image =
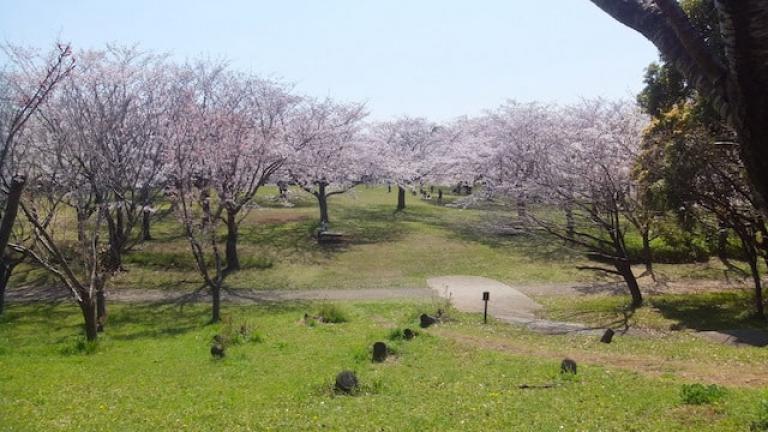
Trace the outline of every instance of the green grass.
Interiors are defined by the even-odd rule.
[[[720,292],[689,294],[673,294],[653,295],[646,297],[645,306],[632,312],[628,311],[629,297],[621,295],[617,296],[599,295],[573,297],[555,296],[544,296],[538,299],[546,308],[545,314],[553,319],[582,322],[600,326],[627,321],[631,326],[654,330],[670,330],[670,328],[700,330],[714,330],[752,328],[768,330],[768,323],[753,316],[752,311],[754,309],[751,291],[734,290],[729,292]]]
[[[225,308],[226,323],[207,326],[208,310],[205,305],[191,305],[182,309],[147,305],[113,305],[108,328],[95,349],[82,345],[79,314],[72,305],[43,305],[11,306],[0,324],[0,429],[17,431],[168,430],[374,430],[397,431],[426,430],[594,430],[721,431],[744,430],[758,418],[762,393],[755,389],[730,387],[715,407],[684,406],[680,400],[681,381],[669,376],[656,377],[624,369],[591,364],[574,355],[580,363],[576,380],[558,381],[560,354],[523,355],[484,345],[497,338],[529,348],[545,350],[550,344],[584,346],[592,339],[578,337],[548,338],[496,323],[482,326],[478,316],[452,313],[453,321],[421,332],[413,341],[391,340],[396,356],[382,364],[370,363],[370,344],[387,339],[395,329],[414,326],[419,312],[435,307],[430,303],[342,303],[349,319],[346,323],[308,326],[300,322],[304,313],[317,310],[318,304],[274,304]],[[260,337],[229,346],[224,360],[212,360],[208,350],[213,336],[231,328],[238,329],[243,322]],[[356,397],[335,395],[331,389],[334,375],[343,369],[355,370],[364,386]],[[552,389],[520,390],[519,384],[561,383]],[[470,337],[478,344],[465,344],[451,335]],[[601,347],[604,351],[621,346],[621,338],[616,345]]]
[[[726,394],[726,389],[714,384],[706,385],[696,383],[694,384],[684,384],[681,388],[681,398],[684,403],[690,405],[699,405],[712,404],[723,398]]]

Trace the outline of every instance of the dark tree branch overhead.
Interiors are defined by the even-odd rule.
[[[704,38],[694,27],[676,0],[590,0],[596,5],[620,22],[637,31],[654,43],[663,57],[677,68],[695,88],[708,98],[720,115],[737,132],[740,151],[763,214],[768,214],[768,131],[764,126],[768,120],[768,0],[714,0],[718,12],[719,28],[725,48],[726,64],[722,64]]]

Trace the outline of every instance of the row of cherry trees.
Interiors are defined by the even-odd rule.
[[[317,197],[323,220],[327,222],[327,197],[345,191],[372,176],[373,170],[367,141],[359,138],[365,113],[362,105],[309,98],[295,93],[289,84],[231,71],[225,65],[212,62],[173,63],[163,56],[121,46],[72,54],[68,47],[52,59],[10,47],[14,66],[0,76],[5,97],[2,101],[4,138],[2,175],[5,201],[17,195],[22,223],[3,217],[10,244],[3,258],[3,290],[12,270],[11,264],[26,258],[49,270],[68,289],[83,311],[87,337],[94,340],[106,322],[106,287],[111,276],[122,270],[122,257],[142,241],[151,240],[151,219],[164,211],[166,199],[182,225],[200,276],[213,298],[213,322],[220,319],[220,297],[225,277],[240,267],[237,251],[238,228],[259,188],[272,179],[289,180]],[[14,190],[11,179],[27,179]],[[224,240],[217,234],[223,229],[226,233]]]
[[[177,64],[162,56],[126,47],[109,47],[105,50],[77,52],[75,68],[68,49],[53,57],[36,60],[19,52],[17,66],[0,75],[4,88],[45,89],[45,98],[11,97],[3,99],[3,114],[17,112],[34,99],[34,115],[26,114],[25,128],[14,131],[14,146],[4,145],[3,197],[11,197],[11,178],[26,177],[26,188],[18,203],[23,221],[15,225],[4,264],[24,257],[48,269],[70,292],[83,311],[87,338],[94,339],[107,322],[106,291],[110,277],[122,269],[122,257],[140,242],[151,240],[151,220],[172,211],[181,225],[203,284],[213,297],[212,320],[219,321],[221,296],[226,277],[241,267],[237,249],[239,227],[260,188],[268,183],[292,184],[317,198],[321,226],[329,224],[328,198],[364,183],[391,183],[398,187],[397,211],[405,208],[405,193],[434,183],[475,185],[474,199],[496,199],[514,205],[520,223],[534,226],[585,251],[602,264],[586,267],[618,275],[625,280],[636,307],[643,303],[624,238],[632,228],[642,235],[648,272],[652,272],[649,247],[656,212],[638,193],[633,168],[637,163],[647,119],[631,101],[586,100],[565,107],[511,102],[480,115],[441,124],[408,116],[385,122],[366,121],[364,105],[298,95],[288,83],[233,71],[224,64],[206,61]]]

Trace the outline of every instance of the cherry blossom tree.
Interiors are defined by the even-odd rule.
[[[292,94],[286,85],[263,79],[231,73],[222,64],[199,62],[178,69],[171,97],[173,108],[166,123],[168,146],[166,157],[170,179],[168,192],[181,221],[199,273],[212,296],[212,322],[220,321],[221,293],[226,276],[240,267],[237,251],[238,228],[244,212],[258,191],[283,164],[286,158],[286,119],[292,116],[300,99]],[[227,232],[224,246],[218,233],[223,221]]]
[[[122,270],[122,256],[141,240],[142,236],[136,234],[136,226],[146,217],[145,210],[160,193],[162,189],[157,186],[162,177],[164,140],[160,136],[166,103],[165,96],[168,78],[163,57],[130,48],[111,46],[102,51],[87,51],[79,54],[80,66],[63,85],[60,93],[44,106],[43,123],[56,143],[63,169],[76,170],[81,189],[77,193],[78,199],[66,201],[74,207],[77,219],[79,239],[83,237],[83,229],[94,215],[103,219],[108,235],[108,252],[101,268],[109,273]],[[103,328],[107,317],[105,283],[99,283],[96,292],[99,329]]]
[[[80,209],[92,201],[92,196],[87,190],[88,185],[79,166],[70,159],[62,157],[61,141],[46,131],[47,138],[38,140],[25,165],[30,185],[25,192],[19,205],[27,223],[34,233],[33,245],[18,243],[10,244],[11,248],[28,256],[51,273],[69,290],[82,312],[85,325],[85,335],[88,340],[96,340],[99,327],[97,308],[97,293],[102,290],[112,272],[109,263],[109,243],[103,239],[104,222],[107,205],[95,207],[91,218],[77,220],[74,227],[64,208]]]
[[[0,195],[3,205],[3,210],[0,219],[0,315],[4,309],[5,289],[15,266],[25,259],[27,255],[26,251],[14,256],[7,249],[14,228],[20,201],[27,179],[23,172],[21,162],[26,149],[18,150],[16,142],[24,133],[28,123],[38,111],[39,107],[49,96],[58,85],[74,69],[74,60],[69,45],[58,44],[55,49],[44,58],[32,51],[13,46],[4,46],[3,50],[9,61],[9,69],[0,72],[0,149]]]
[[[294,183],[317,199],[320,213],[320,224],[326,227],[329,222],[328,207],[328,197],[344,193],[374,176],[374,167],[371,162],[373,150],[367,141],[360,137],[361,123],[366,114],[361,104],[341,104],[328,99],[320,101],[306,98],[288,124],[286,142],[290,150],[289,157],[286,163],[285,172]]]
[[[372,125],[370,132],[371,145],[375,146],[379,173],[379,177],[398,186],[398,198],[397,207],[398,211],[405,209],[406,204],[405,199],[407,189],[421,188],[426,180],[437,177],[445,167],[450,141],[455,139],[447,128],[422,118],[414,118],[404,117],[396,120]]]
[[[489,112],[483,122],[485,132],[481,137],[488,149],[486,162],[485,179],[492,189],[505,192],[514,198],[518,217],[523,218],[527,215],[528,193],[529,186],[535,183],[535,177],[545,169],[548,163],[547,157],[557,138],[555,134],[559,129],[557,124],[558,120],[552,107],[535,103],[522,104],[515,101],[510,101],[496,109]]]
[[[221,94],[215,100],[227,114],[221,120],[228,122],[219,129],[223,135],[204,149],[203,169],[211,173],[212,185],[225,210],[227,234],[225,255],[227,271],[239,270],[240,266],[237,250],[238,230],[244,212],[257,192],[284,163],[286,151],[284,138],[286,121],[295,109],[300,99],[290,93],[290,89],[282,83],[245,76],[227,76],[220,88]]]
[[[559,146],[552,148],[546,169],[540,172],[531,191],[540,201],[559,208],[570,207],[570,214],[565,221],[549,212],[529,213],[528,218],[548,233],[586,252],[590,258],[609,264],[612,268],[596,265],[582,266],[578,268],[613,274],[623,278],[632,298],[631,307],[640,307],[643,301],[637,280],[633,272],[625,237],[631,225],[628,217],[634,210],[631,170],[642,136],[642,128],[645,121],[634,104],[621,101],[612,103],[597,99],[580,103],[564,110],[560,121],[562,141]]]

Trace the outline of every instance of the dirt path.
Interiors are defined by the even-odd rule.
[[[417,299],[435,298],[436,293],[430,288],[386,288],[368,289],[355,289],[282,290],[258,290],[238,289],[233,291],[236,295],[226,294],[224,299],[238,302],[282,301],[299,300],[358,300]],[[573,282],[571,283],[538,283],[514,284],[514,289],[527,296],[576,296],[594,294],[614,295],[627,293],[622,284],[598,282],[593,283]],[[174,289],[165,290],[132,288],[122,288],[108,290],[109,297],[112,301],[123,302],[165,302],[190,296],[191,291]],[[10,287],[6,293],[6,300],[10,303],[18,302],[53,301],[67,301],[70,297],[69,292],[60,287],[19,287]],[[706,280],[673,282],[661,287],[642,286],[645,293],[687,293],[719,291],[742,287],[742,285],[727,283],[723,281],[711,281]],[[203,301],[207,298],[203,293],[193,298]],[[473,292],[472,296],[479,295]]]
[[[299,290],[239,290],[223,292],[221,301],[240,304],[288,301],[306,301],[329,300],[333,301],[348,300],[388,300],[421,299],[427,300],[438,297],[434,292],[426,288],[404,288],[400,289],[347,289]],[[187,301],[208,302],[211,298],[204,292],[177,290],[136,289],[118,289],[107,291],[109,301],[123,303],[136,303],[171,302],[183,300]],[[23,303],[43,301],[67,301],[72,297],[66,290],[59,288],[26,288],[24,289],[10,289],[6,294],[6,302],[11,303]]]

